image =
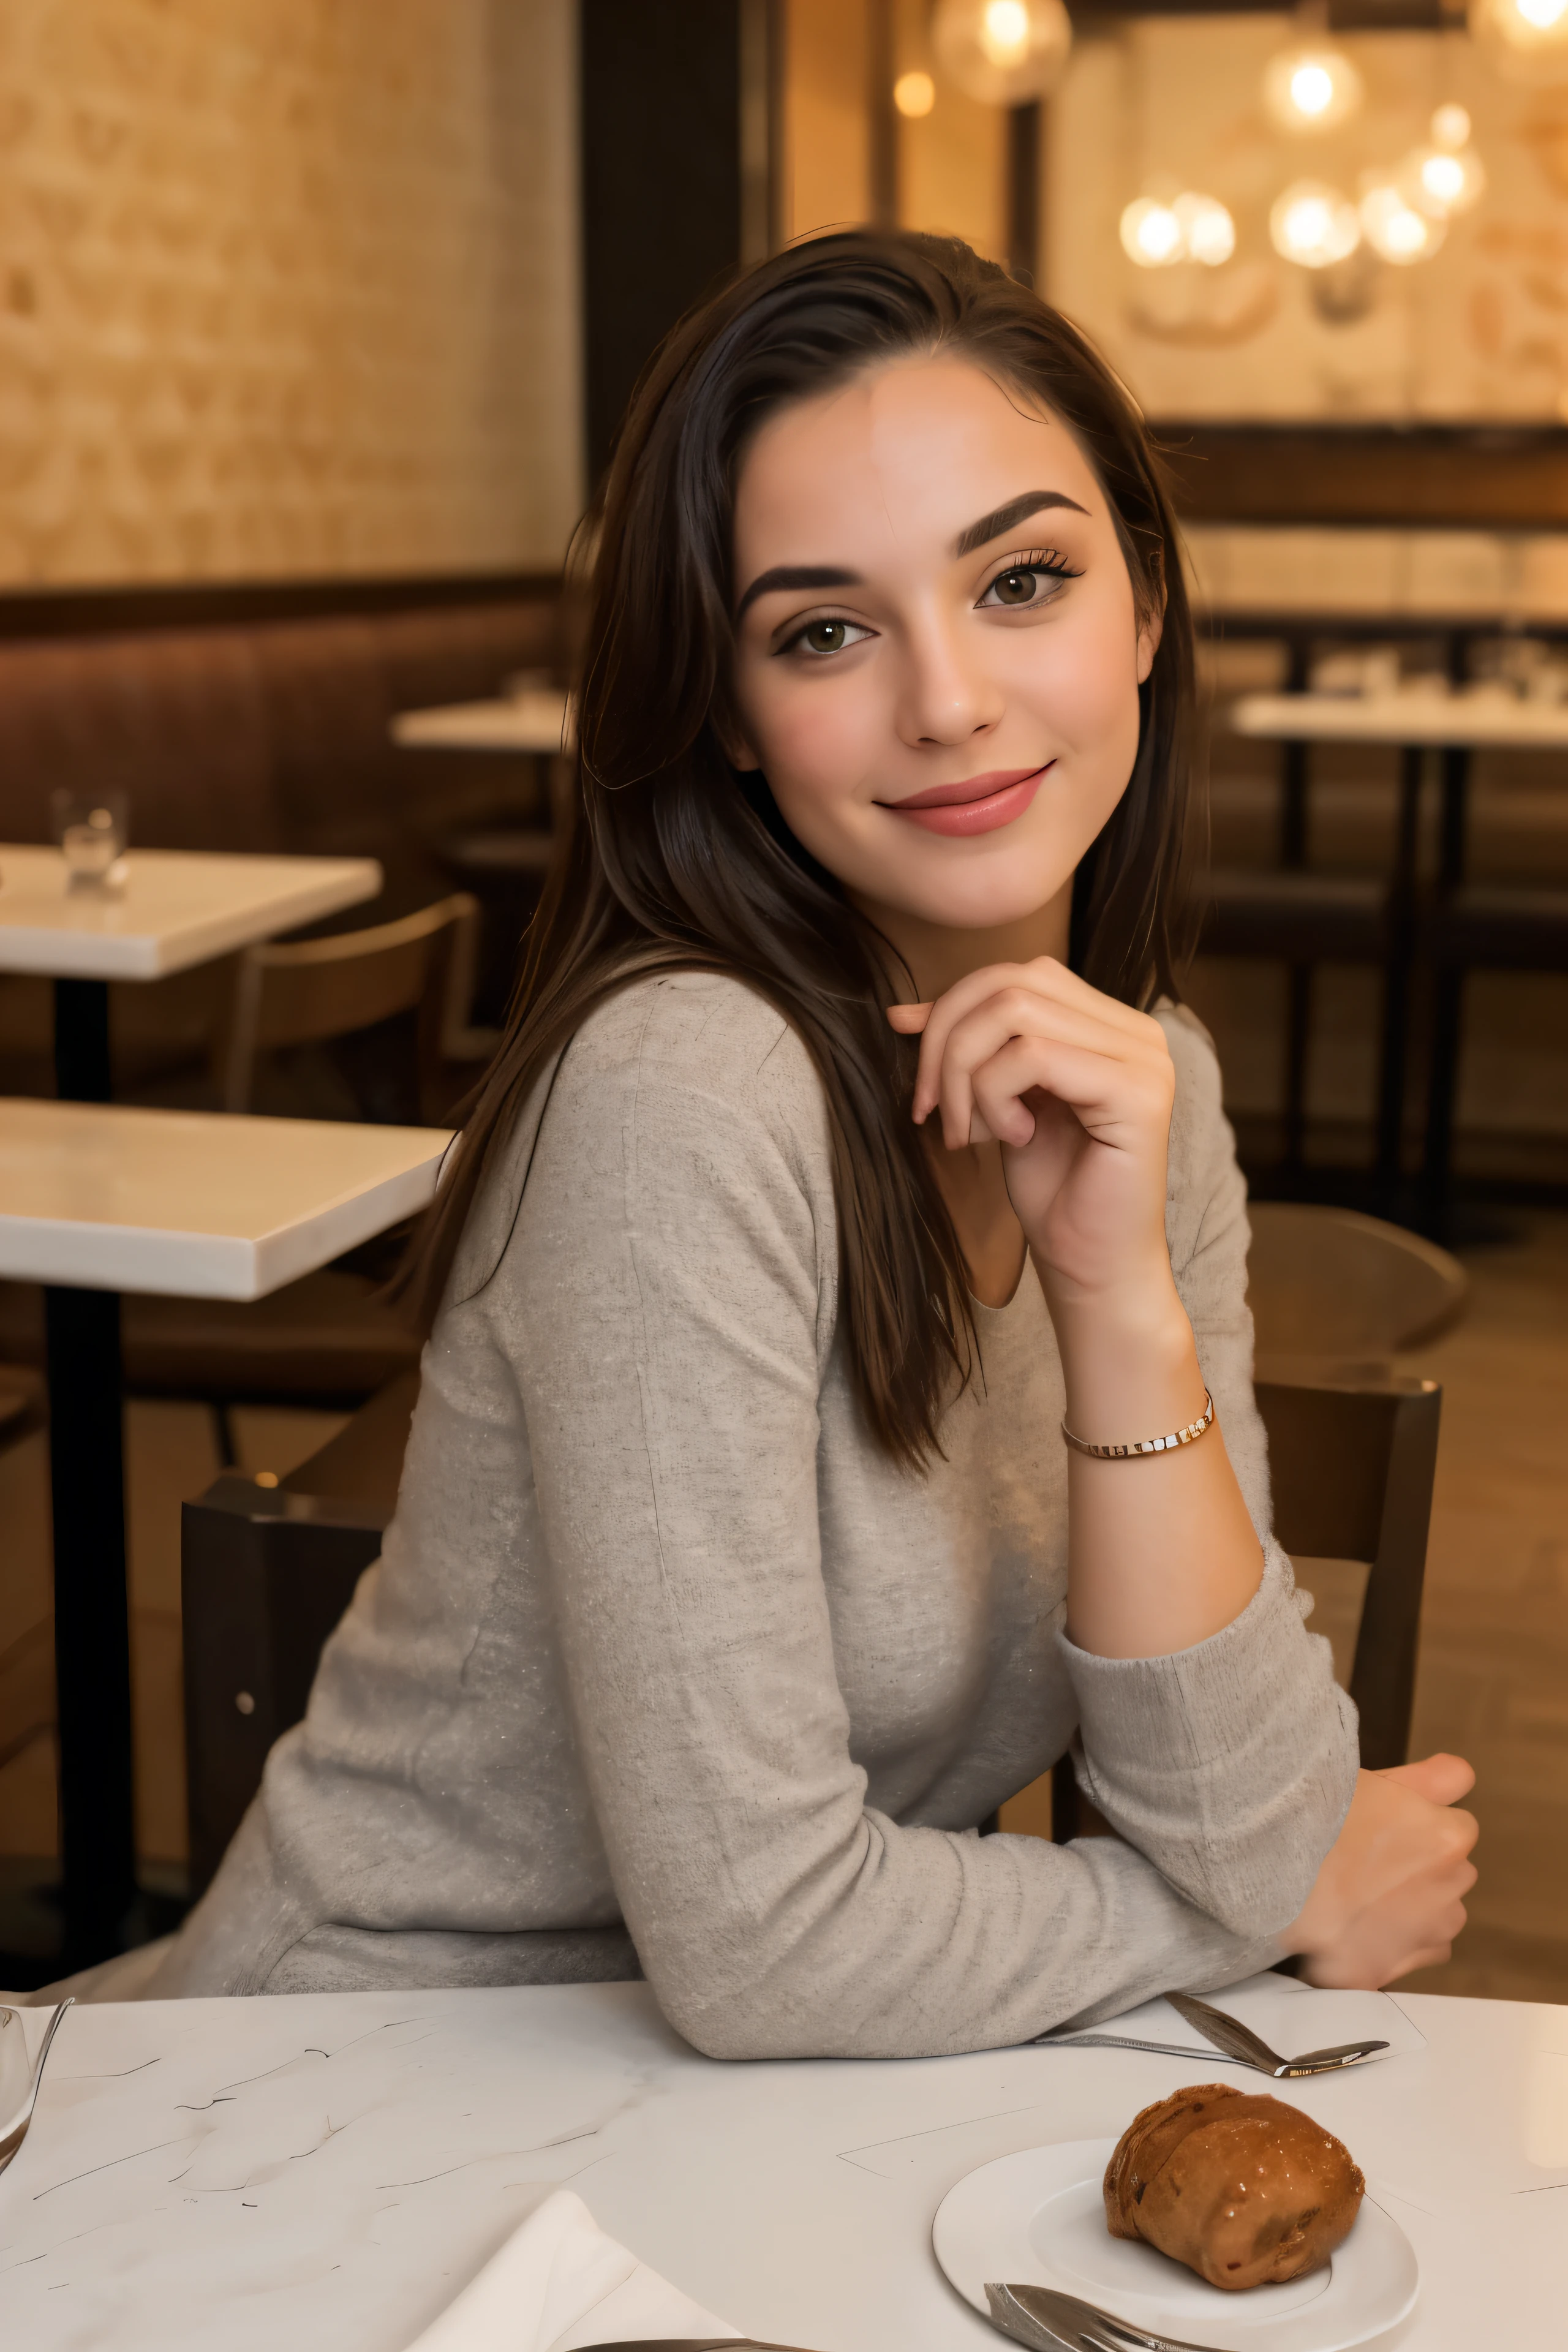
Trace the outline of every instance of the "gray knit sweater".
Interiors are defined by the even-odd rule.
[[[805,1047],[779,1014],[737,981],[679,974],[632,984],[586,1023],[521,1121],[504,1166],[476,1205],[426,1359],[395,1521],[324,1655],[305,1722],[283,1737],[221,1872],[148,1990],[155,1994],[556,1981],[647,1974],[671,2022],[704,2052],[727,2056],[927,2054],[1004,2044],[1112,2011],[1164,1988],[1224,1984],[1271,1960],[1346,1812],[1356,1767],[1354,1715],[1298,1610],[1289,1564],[1272,1540],[1259,1592],[1231,1626],[1184,1654],[1128,1662],[1091,1656],[1065,1637],[1067,1488],[1058,1352],[1033,1269],[1005,1309],[977,1308],[984,1372],[945,1413],[942,1457],[921,1477],[895,1467],[868,1440],[847,1379],[826,1104]],[[1261,1536],[1269,1517],[1265,1442],[1251,1392],[1244,1197],[1208,1040],[1189,1015],[1163,1015],[1177,1069],[1167,1223],[1173,1262],[1233,1462]],[[1063,1753],[1078,1730],[1083,1783],[1120,1835],[1059,1847],[974,1826]]]

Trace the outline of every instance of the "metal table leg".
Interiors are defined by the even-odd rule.
[[[1447,1227],[1450,1205],[1452,1150],[1465,977],[1463,965],[1442,955],[1439,939],[1435,984],[1432,1045],[1421,1189],[1422,1223],[1426,1230],[1441,1238]],[[1463,883],[1467,859],[1468,804],[1471,753],[1466,747],[1451,747],[1443,756],[1438,914],[1450,893]]]
[[[1396,840],[1390,898],[1384,974],[1384,994],[1379,1092],[1376,1173],[1379,1203],[1386,1216],[1396,1214],[1401,1186],[1411,962],[1413,954],[1419,811],[1425,764],[1425,750],[1412,745],[1402,751]]]
[[[64,1931],[62,1967],[70,1971],[118,1951],[135,1895],[132,1732],[119,1297],[112,1293],[52,1286],[46,1288]],[[56,982],[55,1074],[61,1100],[106,1101],[110,1097],[108,988],[99,981],[62,980]]]

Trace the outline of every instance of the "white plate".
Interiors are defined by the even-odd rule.
[[[1093,2303],[1152,2332],[1176,2336],[1226,2352],[1342,2352],[1392,2326],[1414,2306],[1419,2284],[1415,2255],[1402,2230],[1368,2194],[1350,2235],[1328,2266],[1292,2282],[1226,2294],[1146,2244],[1111,2238],[1104,2219],[1102,2176],[1117,2142],[1106,2137],[1023,2150],[979,2168],[954,2185],[938,2209],[931,2233],[937,2260],[951,2283],[978,2311],[986,2315],[985,2282],[1046,2285]]]

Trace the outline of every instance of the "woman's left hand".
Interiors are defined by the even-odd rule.
[[[1008,1193],[1052,1305],[1069,1308],[1162,1297],[1173,1287],[1164,1229],[1167,1149],[1175,1074],[1159,1022],[1098,992],[1051,957],[1026,963],[988,966],[969,974],[932,1003],[891,1007],[888,1018],[901,1034],[921,1035],[912,1114],[920,1124],[937,1109],[948,1150],[999,1139]]]

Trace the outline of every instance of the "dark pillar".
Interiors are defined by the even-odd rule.
[[[741,263],[746,215],[757,208],[745,203],[742,145],[755,146],[757,108],[742,121],[742,53],[757,54],[754,0],[583,0],[581,14],[582,188],[588,465],[592,480],[603,472],[635,383],[654,350],[679,317]]]
[[[1012,275],[1034,287],[1039,287],[1039,226],[1043,127],[1043,104],[1037,100],[1009,109],[1007,120],[1006,176],[1007,224],[1007,266]]]

